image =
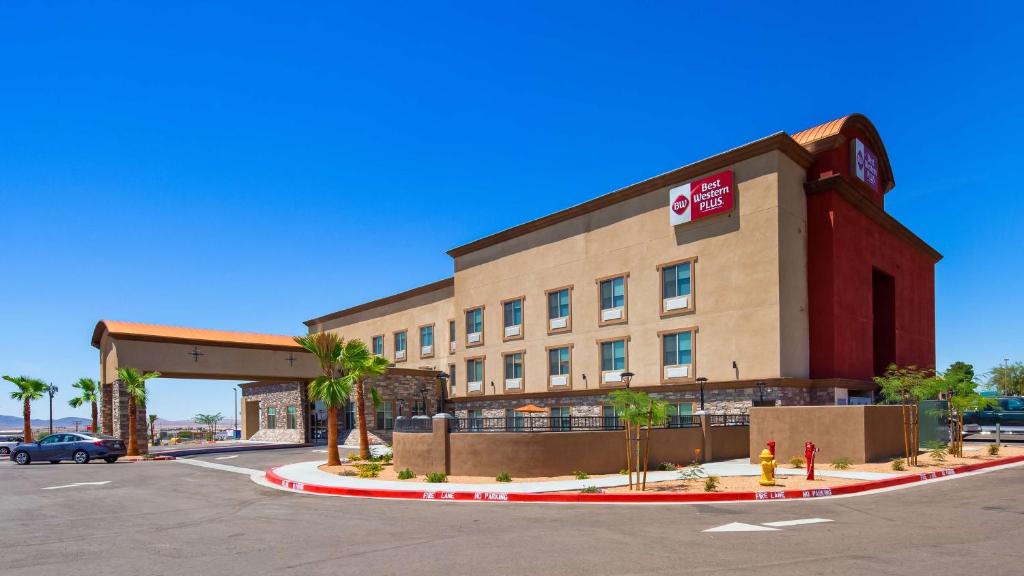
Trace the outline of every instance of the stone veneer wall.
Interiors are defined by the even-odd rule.
[[[602,406],[607,402],[606,391],[602,390],[592,395],[536,398],[526,395],[496,399],[473,399],[454,403],[451,408],[453,415],[458,418],[467,418],[469,409],[482,409],[484,418],[505,418],[505,410],[530,403],[545,408],[570,406],[571,416],[602,416]],[[752,401],[760,397],[757,388],[712,389],[705,391],[705,410],[711,414],[727,414],[747,413],[752,405]],[[834,392],[833,388],[813,389],[793,387],[769,387],[765,394],[765,400],[775,400],[776,405],[789,406],[818,405],[830,405],[834,403]],[[700,398],[699,390],[678,392],[652,392],[651,396],[671,403],[692,402],[698,409]]]
[[[368,435],[370,444],[380,444],[391,443],[393,439],[393,429],[383,430],[383,422],[377,422],[377,414],[369,391],[371,387],[377,389],[382,401],[394,402],[392,414],[394,419],[401,415],[411,417],[415,401],[424,399],[420,389],[426,388],[426,412],[429,417],[438,412],[439,404],[440,384],[434,375],[391,373],[380,377],[369,379],[365,382],[366,389],[364,408],[368,424]],[[345,445],[359,445],[358,429],[354,428],[340,431],[339,443]],[[404,412],[399,414],[398,400],[404,400]]]
[[[105,407],[100,411],[105,417],[102,423],[101,430],[123,440],[127,443],[129,436],[129,396],[125,385],[116,380],[113,384],[104,387],[101,402],[105,402]],[[146,406],[137,406],[137,443],[140,454],[148,454],[149,440],[149,429]]]
[[[302,443],[306,442],[306,431],[308,415],[306,396],[306,387],[304,383],[292,382],[288,383],[256,382],[241,385],[243,401],[259,401],[259,430],[249,438],[256,441]],[[290,430],[287,426],[287,409],[290,405],[296,407],[297,419],[296,428]],[[267,409],[272,407],[276,409],[276,427],[268,429]]]

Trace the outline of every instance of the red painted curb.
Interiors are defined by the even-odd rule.
[[[446,491],[441,487],[435,491],[411,490],[390,490],[334,487],[297,482],[283,478],[276,473],[277,468],[268,469],[265,476],[268,481],[286,489],[311,493],[354,497],[446,501],[581,503],[675,503],[698,502],[730,502],[803,499],[852,494],[939,478],[1012,463],[1024,462],[1024,455],[973,464],[926,473],[912,474],[881,480],[821,489],[742,492],[669,494],[663,493],[618,493],[614,494],[600,493],[591,494],[575,493],[515,493]]]

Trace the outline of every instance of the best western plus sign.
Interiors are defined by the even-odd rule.
[[[728,212],[733,209],[733,173],[731,170],[719,173],[669,189],[670,212],[670,224],[674,226],[717,214]]]

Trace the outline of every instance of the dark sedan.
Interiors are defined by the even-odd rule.
[[[84,464],[95,458],[100,458],[109,463],[115,463],[119,457],[126,455],[125,443],[119,439],[104,434],[80,433],[58,433],[50,435],[37,442],[19,444],[13,448],[10,459],[20,465],[24,465],[34,461],[47,461],[51,463],[58,463],[64,460],[70,460],[79,464]]]

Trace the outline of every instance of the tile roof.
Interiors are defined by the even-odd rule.
[[[103,333],[128,339],[195,342],[252,347],[269,347],[301,350],[302,348],[289,336],[192,328],[108,320],[102,320],[97,323],[92,340],[92,345],[98,348]]]
[[[792,138],[805,147],[812,143],[838,134],[851,115],[847,115],[801,131],[792,135]]]

